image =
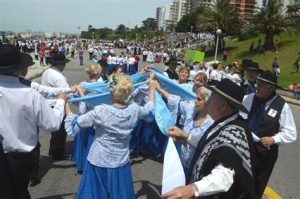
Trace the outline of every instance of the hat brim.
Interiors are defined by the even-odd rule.
[[[48,59],[50,60],[48,62],[52,65],[56,65],[65,64],[69,62],[71,61],[67,59],[60,61],[56,61],[52,59]]]
[[[214,92],[223,97],[234,107],[239,110],[245,113],[249,113],[249,111],[245,108],[243,104],[239,102],[225,93],[221,91],[215,87],[209,87],[209,89],[213,92]]]
[[[258,73],[262,72],[262,70],[257,68],[252,67],[248,67],[247,69],[246,67],[246,70],[255,71],[260,72]]]
[[[7,67],[0,67],[0,71],[1,73],[6,72],[4,73],[8,72],[12,72],[29,67],[35,64],[33,61],[32,57],[29,54],[21,52],[20,55],[21,56],[20,60],[17,64]]]
[[[259,77],[257,77],[257,80],[259,80],[272,85],[277,87],[279,89],[284,89],[281,87],[277,84],[275,84],[275,83],[263,78]]]

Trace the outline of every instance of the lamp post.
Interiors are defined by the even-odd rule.
[[[222,30],[221,29],[217,29],[216,32],[217,38],[216,42],[215,55],[214,61],[215,63],[217,59],[217,55],[219,40],[219,36],[222,32]]]

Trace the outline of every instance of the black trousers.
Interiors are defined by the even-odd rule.
[[[33,170],[31,174],[31,181],[36,181],[40,180],[39,173],[39,164],[40,152],[40,148],[41,146],[39,142],[36,147],[32,152],[33,153],[34,161]]]
[[[64,157],[65,147],[66,142],[67,134],[64,127],[64,118],[63,121],[61,125],[59,130],[51,133],[50,145],[49,150],[49,156],[52,156],[52,159],[61,159]]]
[[[31,197],[28,188],[29,183],[31,174],[34,166],[34,157],[33,152],[26,153],[22,152],[10,152],[6,154],[5,154],[11,177],[13,185],[13,190],[16,198],[19,199],[30,199]]]
[[[4,154],[2,145],[0,142],[0,198],[3,199],[13,199],[17,197],[14,195],[12,178],[10,174],[10,171],[9,166],[7,162],[5,154]]]
[[[265,189],[267,185],[273,169],[278,157],[278,147],[277,145],[273,145],[270,150],[264,152],[258,151],[254,146],[255,152],[255,199],[261,199],[263,195]]]

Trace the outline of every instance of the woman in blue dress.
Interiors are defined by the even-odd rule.
[[[134,103],[128,105],[125,102],[133,89],[131,81],[128,76],[121,75],[116,77],[116,81],[111,84],[111,93],[112,105],[107,105],[103,104],[97,106],[92,110],[85,114],[78,116],[71,112],[69,105],[66,105],[66,114],[65,125],[66,131],[70,134],[74,134],[80,131],[80,128],[95,127],[95,137],[87,158],[88,160],[83,173],[80,183],[77,198],[110,199],[115,199],[124,198],[128,199],[135,198],[131,169],[129,162],[129,147],[130,135],[139,120],[144,119],[142,120],[153,121],[152,112],[154,109],[154,91],[157,84],[153,79],[149,83],[149,100],[143,108]]]
[[[182,122],[182,128],[184,132],[199,136],[203,135],[210,125],[214,122],[207,112],[207,101],[209,98],[211,92],[207,88],[203,87],[198,88],[196,92],[197,96],[196,100],[194,102],[192,101],[183,100],[178,96],[169,94],[166,90],[162,89],[158,84],[157,89],[168,101],[167,105],[172,114],[174,118],[181,116]],[[181,161],[185,171],[186,175],[189,168],[192,157],[196,149],[190,145],[182,145],[180,155]]]
[[[79,133],[75,135],[74,139],[72,152],[71,156],[71,160],[75,162],[76,164],[77,171],[78,173],[82,173],[87,161],[87,155],[94,138],[95,131],[93,127],[89,127],[91,128],[82,128]],[[87,82],[85,81],[80,83],[80,86],[76,86],[76,89],[81,97],[90,94],[82,89],[83,85],[91,84],[92,83],[100,80],[100,82],[103,81],[101,77],[102,67],[98,64],[92,64],[87,67],[85,71],[88,76],[90,80]],[[85,114],[93,108],[87,104],[80,101],[79,106],[79,115]]]

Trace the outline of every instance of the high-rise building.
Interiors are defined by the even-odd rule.
[[[243,15],[247,13],[251,13],[254,12],[256,4],[256,1],[254,0],[230,0],[230,4],[237,8],[240,14]]]
[[[179,22],[182,17],[187,14],[186,9],[186,0],[175,0],[173,1],[174,15],[174,20],[177,22]]]
[[[212,3],[214,1],[210,0],[187,0],[186,5],[187,14],[188,14],[195,11],[198,8],[203,5],[208,5]]]
[[[158,7],[156,10],[156,16],[157,26],[157,30],[161,30],[162,28],[164,29],[165,13],[166,8],[164,7]]]

